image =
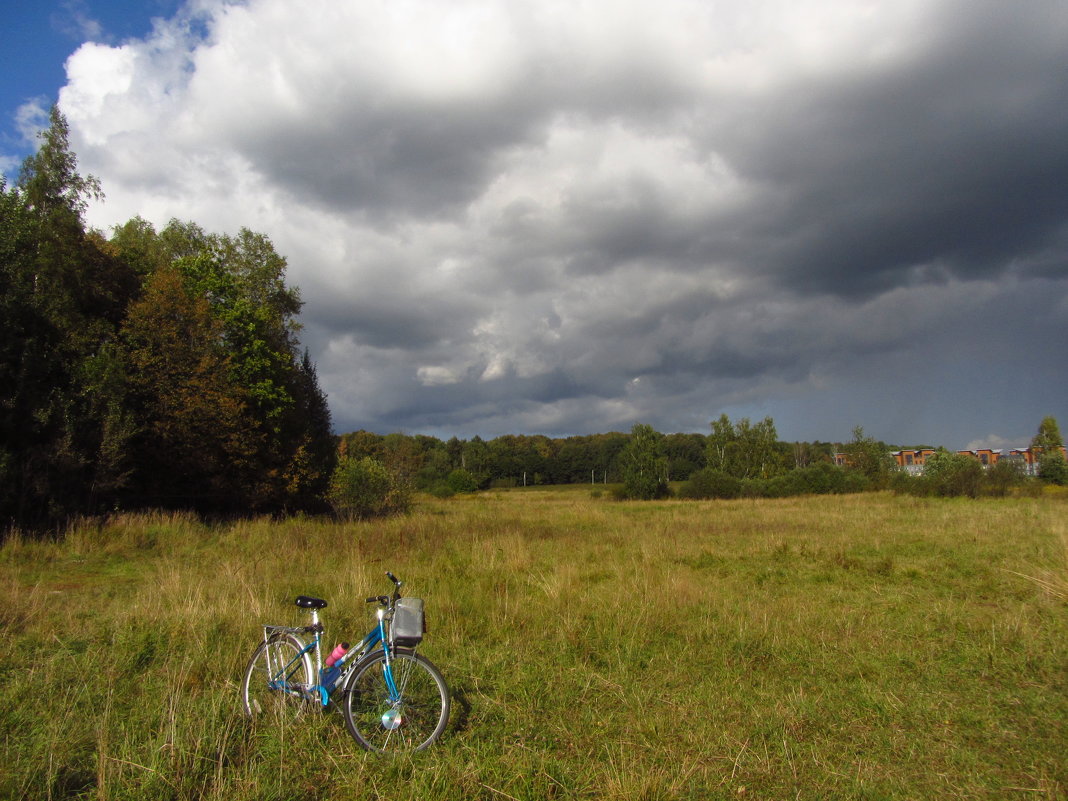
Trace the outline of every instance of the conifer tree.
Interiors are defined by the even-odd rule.
[[[0,387],[0,464],[4,487],[0,499],[0,525],[37,526],[58,523],[70,514],[92,510],[123,477],[117,470],[126,433],[114,345],[116,328],[128,302],[137,290],[137,278],[111,253],[100,236],[85,230],[83,216],[89,200],[101,196],[97,180],[78,174],[76,157],[70,149],[68,125],[59,110],[53,108],[38,151],[24,161],[16,189],[2,187],[4,211],[0,225],[0,267],[4,275],[4,322],[3,383]]]

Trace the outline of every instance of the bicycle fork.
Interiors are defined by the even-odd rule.
[[[386,637],[384,622],[384,610],[378,609],[379,635],[382,641],[384,655],[383,668],[383,673],[389,698],[390,708],[381,715],[381,721],[384,728],[389,731],[393,731],[399,728],[404,722],[400,707],[401,695],[394,678],[393,669],[392,649]]]

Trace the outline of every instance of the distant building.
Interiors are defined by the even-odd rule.
[[[1010,450],[1007,454],[1000,449],[983,448],[957,451],[958,454],[967,455],[977,459],[985,468],[989,468],[1001,461],[1008,461],[1018,464],[1021,472],[1026,475],[1037,476],[1043,449],[1029,447]],[[905,449],[889,452],[898,468],[907,473],[914,475],[922,474],[929,458],[938,451],[932,449]],[[833,454],[834,464],[840,467],[853,466],[849,454],[839,452]],[[1068,449],[1060,447],[1063,456],[1068,462]]]
[[[903,471],[914,475],[922,473],[928,457],[937,452],[932,449],[915,449],[911,450],[901,450],[891,452],[897,466]]]
[[[974,449],[972,450],[964,450],[958,451],[959,454],[971,456],[978,459],[985,468],[992,466],[998,462],[1001,457],[1002,449]]]
[[[1027,447],[1029,448],[1015,449],[1010,450],[1006,458],[1011,460],[1020,464],[1020,468],[1023,473],[1030,476],[1034,476],[1038,475],[1039,469],[1039,465],[1044,449],[1040,447]],[[1060,449],[1063,457],[1068,461],[1068,450],[1063,445]]]
[[[896,465],[904,471],[913,474],[922,473],[927,458],[937,451],[931,449],[919,449],[915,450],[905,450],[891,451],[890,454],[893,458]],[[833,455],[834,465],[841,467],[852,467],[852,461],[848,453],[838,452]]]

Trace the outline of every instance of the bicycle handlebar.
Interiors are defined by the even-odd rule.
[[[401,596],[400,589],[405,583],[387,570],[386,574],[393,583],[393,595],[376,595],[367,599],[367,603],[372,604],[381,604],[384,606],[392,607]]]

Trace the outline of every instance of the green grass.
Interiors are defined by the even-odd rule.
[[[589,492],[497,491],[443,501],[423,499],[409,518],[345,525],[310,519],[208,526],[184,516],[118,518],[104,525],[80,525],[59,543],[9,539],[0,553],[0,798],[417,799],[1068,798],[1068,609],[1062,591],[1068,571],[1064,498],[946,501],[871,495],[757,501],[620,503]],[[426,598],[430,631],[422,651],[442,668],[455,694],[452,721],[439,745],[415,758],[384,758],[359,751],[338,714],[308,715],[281,725],[250,724],[239,713],[238,680],[264,622],[300,622],[292,597],[307,592],[330,600],[324,616],[331,642],[361,635],[371,622],[363,597],[387,590],[386,569],[406,579],[410,593]]]

